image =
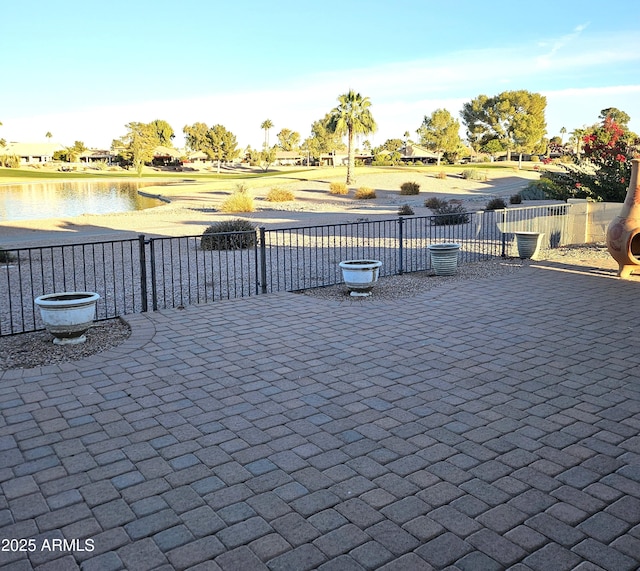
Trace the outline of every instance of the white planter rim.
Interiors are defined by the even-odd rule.
[[[442,243],[438,244],[432,244],[428,245],[428,249],[434,251],[460,250],[461,246],[459,243]]]
[[[68,292],[61,292],[43,295],[36,298],[35,302],[39,307],[51,308],[63,306],[70,307],[76,305],[83,305],[89,303],[95,303],[100,299],[100,295],[94,292],[80,291],[70,291]]]
[[[544,234],[540,232],[530,231],[518,231],[513,233],[516,235],[527,236],[539,236]]]
[[[361,259],[357,259],[353,260],[347,260],[339,262],[339,267],[354,270],[360,269],[367,270],[374,268],[381,267],[382,261],[375,260]]]

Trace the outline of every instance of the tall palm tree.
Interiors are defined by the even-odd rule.
[[[339,105],[330,112],[327,127],[329,131],[341,135],[347,135],[348,141],[348,162],[346,184],[353,184],[355,180],[354,173],[355,165],[355,149],[353,143],[354,135],[359,134],[367,135],[376,131],[377,126],[369,108],[371,103],[368,97],[364,97],[350,89],[349,92],[338,97]]]
[[[261,124],[261,128],[264,129],[265,133],[265,140],[264,145],[266,149],[269,145],[269,135],[268,133],[270,129],[274,127],[274,126],[273,122],[269,119],[267,119]]]

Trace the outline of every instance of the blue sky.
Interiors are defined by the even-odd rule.
[[[219,123],[236,134],[240,146],[260,146],[263,140],[262,121],[268,118],[275,124],[270,141],[284,127],[299,131],[303,139],[310,134],[310,125],[336,105],[337,96],[351,88],[369,97],[379,130],[371,139],[375,145],[418,129],[424,116],[445,107],[457,118],[463,103],[483,94],[494,95],[506,90],[526,89],[546,95],[548,136],[558,135],[562,126],[569,131],[596,122],[601,108],[618,107],[631,115],[630,128],[640,133],[640,13],[634,0],[596,1],[481,2],[462,0],[443,2],[408,0],[400,3],[352,0],[314,2],[260,1],[229,2],[193,0],[182,5],[164,0],[115,0],[108,3],[34,0],[26,4],[12,3],[3,7],[0,28],[0,53],[4,54],[0,75],[0,137],[12,141],[44,141],[48,130],[55,141],[70,146],[77,139],[92,147],[108,147],[114,138],[124,135],[126,122],[164,119],[173,126],[178,146],[182,144],[182,127],[198,121],[211,125]]]

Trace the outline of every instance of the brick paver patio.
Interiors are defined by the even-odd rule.
[[[117,349],[72,364],[0,373],[0,569],[109,571],[114,570],[181,569],[301,571],[400,570],[635,570],[640,561],[640,283],[614,280],[611,273],[541,262],[512,275],[476,281],[459,282],[399,301],[332,302],[295,294],[278,294],[130,317],[133,337]],[[23,552],[10,539],[34,539]]]

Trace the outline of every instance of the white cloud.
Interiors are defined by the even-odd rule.
[[[625,64],[633,73],[628,74],[629,81],[635,80],[640,59],[640,37],[636,34],[619,32],[613,37],[591,33],[587,41],[587,24],[581,24],[565,36],[549,40],[542,46],[523,46],[456,52],[440,57],[382,64],[364,68],[298,75],[283,79],[279,89],[260,89],[204,95],[190,95],[166,101],[160,100],[131,105],[96,107],[68,113],[39,113],[29,117],[10,117],[4,109],[0,136],[8,140],[38,141],[50,130],[56,140],[68,146],[78,139],[90,146],[108,147],[113,139],[126,133],[125,124],[131,121],[167,120],[177,132],[176,144],[182,144],[182,126],[200,121],[210,124],[220,123],[235,133],[240,145],[261,146],[263,133],[259,126],[265,118],[271,119],[275,126],[271,133],[271,141],[275,141],[277,132],[284,127],[299,131],[304,139],[309,134],[311,123],[320,118],[337,104],[337,95],[352,88],[371,98],[373,112],[380,129],[373,139],[380,144],[387,138],[400,137],[407,130],[413,134],[425,116],[441,106],[457,117],[463,103],[482,93],[492,95],[506,89],[527,89],[544,93],[548,99],[547,116],[550,135],[562,126],[571,129],[596,120],[600,109],[611,106],[619,107],[631,115],[635,125],[640,119],[637,115],[638,86],[588,87],[602,85],[611,70]]]

